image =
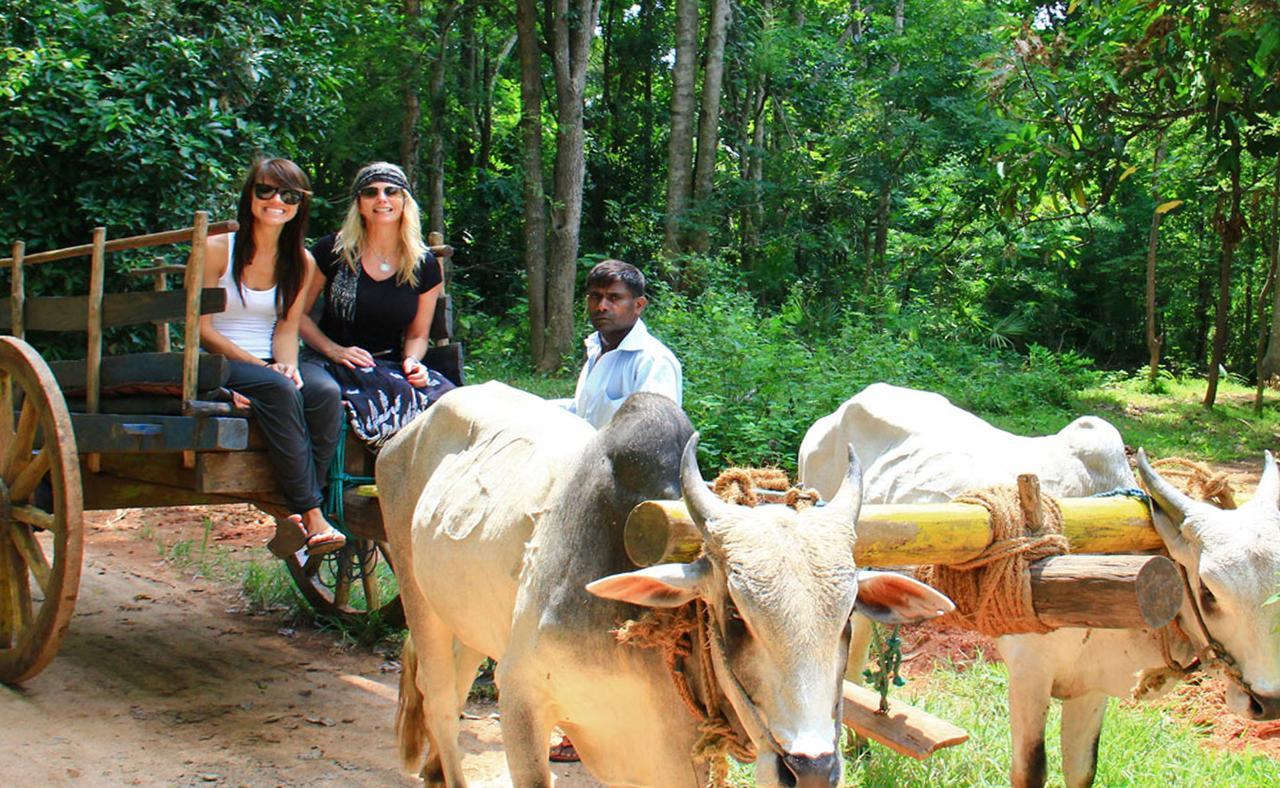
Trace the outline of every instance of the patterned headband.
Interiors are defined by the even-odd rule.
[[[364,168],[358,175],[352,190],[352,199],[357,200],[362,189],[374,182],[383,182],[402,188],[407,193],[412,193],[406,177],[402,169],[396,165],[385,163],[380,163]]]

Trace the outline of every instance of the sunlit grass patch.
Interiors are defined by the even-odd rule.
[[[1082,413],[1089,412],[1109,419],[1121,432],[1128,446],[1145,448],[1154,458],[1177,455],[1203,461],[1258,461],[1264,449],[1275,449],[1280,442],[1280,399],[1275,392],[1266,391],[1262,416],[1256,416],[1253,409],[1254,389],[1228,378],[1221,380],[1214,408],[1210,410],[1201,405],[1207,385],[1203,379],[1164,378],[1159,391],[1151,391],[1144,377],[1136,376],[1110,382],[1081,391],[1078,396]]]
[[[942,664],[927,680],[911,682],[894,696],[968,730],[971,738],[964,744],[939,751],[923,761],[915,761],[874,743],[860,756],[845,759],[845,784],[888,788],[899,786],[1008,786],[1011,759],[1007,693],[1007,673],[1004,665],[980,660],[960,669]],[[1280,762],[1251,752],[1231,753],[1207,748],[1203,732],[1179,718],[1166,703],[1123,703],[1111,701],[1103,728],[1095,786],[1259,786],[1280,784]],[[1046,732],[1049,785],[1062,785],[1060,745],[1060,706],[1056,701],[1051,707]],[[734,786],[753,786],[752,766],[734,764],[730,780]]]

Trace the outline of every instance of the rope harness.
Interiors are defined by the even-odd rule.
[[[917,570],[917,578],[947,595],[957,608],[941,620],[994,637],[1022,633],[1045,633],[1053,630],[1039,621],[1034,610],[1028,565],[1043,558],[1068,553],[1069,546],[1062,530],[1062,513],[1057,501],[1048,496],[1041,497],[1041,527],[1037,530],[1026,522],[1016,486],[999,486],[962,493],[952,501],[982,506],[989,512],[993,536],[991,544],[972,560],[960,564],[923,566]]]
[[[1165,667],[1142,671],[1132,694],[1135,699],[1140,700],[1162,689],[1170,681],[1180,681],[1201,670],[1216,670],[1252,697],[1252,688],[1244,678],[1237,661],[1211,633],[1203,614],[1199,597],[1192,585],[1186,568],[1179,562],[1175,562],[1183,582],[1184,594],[1191,604],[1197,626],[1205,645],[1197,650],[1191,638],[1175,618],[1159,631],[1160,645]],[[1162,476],[1177,478],[1187,495],[1215,504],[1224,509],[1237,508],[1233,487],[1226,472],[1215,473],[1202,464],[1180,457],[1172,457],[1153,462],[1153,468],[1162,469]],[[1185,665],[1179,663],[1172,654],[1174,643],[1190,647],[1196,655]],[[1152,497],[1143,493],[1154,521],[1156,514]]]
[[[723,631],[706,602],[699,599],[677,608],[647,610],[638,620],[628,620],[613,632],[619,642],[638,647],[660,649],[667,669],[681,699],[698,724],[699,736],[690,753],[696,762],[708,762],[710,786],[728,786],[728,755],[745,764],[757,760],[753,740],[767,741],[779,755],[785,754],[730,667]],[[718,476],[712,487],[718,496],[731,503],[753,507],[768,499],[784,501],[798,510],[819,502],[815,491],[790,486],[784,471],[774,468],[758,469],[730,468]],[[702,698],[689,683],[688,662],[693,659]],[[738,716],[736,709],[746,709],[746,719]]]

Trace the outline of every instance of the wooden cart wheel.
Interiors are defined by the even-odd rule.
[[[53,659],[67,630],[78,594],[83,550],[82,492],[74,434],[63,396],[52,373],[38,353],[26,341],[7,336],[0,337],[0,681],[16,683],[37,675]]]
[[[321,556],[307,557],[305,561],[300,560],[300,553],[284,559],[299,591],[318,614],[354,621],[365,620],[375,617],[392,626],[403,626],[404,616],[399,593],[385,587],[390,580],[391,565],[386,543],[360,538],[351,538],[341,550]]]

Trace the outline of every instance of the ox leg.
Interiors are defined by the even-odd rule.
[[[500,683],[499,704],[504,745],[512,783],[517,788],[551,788],[552,778],[548,760],[548,747],[551,730],[556,722],[551,707],[528,692],[524,683],[506,677]]]
[[[1027,665],[1025,660],[1011,660],[1003,652],[1009,669],[1009,701],[1012,748],[1011,782],[1014,788],[1041,788],[1046,782],[1046,760],[1044,730],[1051,697],[1052,678],[1033,665]]]
[[[477,676],[478,670],[485,657],[482,653],[463,644],[459,641],[455,641],[454,650],[454,672],[457,688],[457,702],[459,710],[464,709],[471,690]]]
[[[462,708],[458,699],[458,684],[455,654],[464,647],[457,643],[447,627],[433,613],[423,617],[430,625],[424,635],[414,630],[414,641],[422,668],[417,675],[417,685],[422,695],[429,747],[421,777],[428,786],[446,786],[450,788],[458,788],[467,785],[457,744],[459,729],[459,718]]]
[[[1099,740],[1108,699],[1104,693],[1092,693],[1063,702],[1062,713],[1061,740],[1064,781],[1067,788],[1085,788],[1093,783],[1096,771]]]
[[[870,646],[874,632],[874,624],[865,616],[855,613],[852,617],[852,627],[848,661],[845,672],[845,679],[855,684],[862,685],[865,681],[863,672],[867,664]],[[845,751],[846,758],[854,759],[860,757],[869,750],[867,738],[850,730],[850,734]]]

